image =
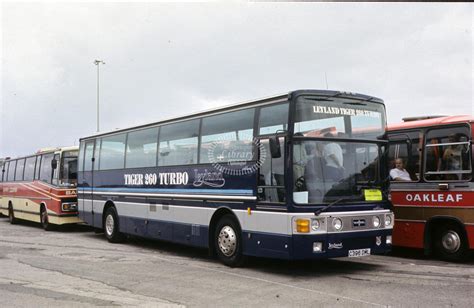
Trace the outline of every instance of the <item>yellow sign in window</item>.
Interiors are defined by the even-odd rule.
[[[364,192],[364,196],[366,201],[382,201],[382,193],[380,189],[365,189]]]

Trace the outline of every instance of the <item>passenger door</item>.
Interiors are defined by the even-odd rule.
[[[279,139],[281,156],[277,158],[272,158],[269,141],[269,138],[261,138],[259,141],[259,158],[260,168],[258,169],[257,188],[257,195],[258,205],[285,205],[286,200],[285,183],[285,151],[284,147],[285,141],[285,137],[278,137]]]
[[[93,226],[93,192],[94,182],[93,178],[94,172],[94,158],[95,140],[90,141],[86,141],[84,145],[84,151],[82,159],[83,172],[80,173],[81,177],[78,181],[81,187],[81,195],[77,196],[81,198],[80,207],[80,219],[89,224]]]
[[[388,135],[389,141],[388,168],[389,173],[396,168],[395,163],[396,159],[401,159],[405,169],[410,176],[411,181],[395,181],[389,174],[391,200],[395,214],[394,239],[394,244],[397,245],[411,247],[423,247],[423,232],[419,232],[419,229],[415,227],[423,220],[424,214],[424,207],[407,202],[407,196],[418,190],[423,189],[425,183],[419,182],[421,173],[420,166],[420,162],[422,157],[421,152],[420,136],[421,131],[416,130],[404,132],[393,132]]]

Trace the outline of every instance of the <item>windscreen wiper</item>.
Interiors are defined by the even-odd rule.
[[[320,214],[328,209],[334,205],[345,199],[346,198],[341,198],[337,200],[320,209],[314,212],[315,216],[319,216]]]

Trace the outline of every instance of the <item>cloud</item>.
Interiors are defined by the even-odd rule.
[[[269,96],[303,88],[326,88],[325,74],[330,88],[378,96],[386,101],[389,122],[397,122],[403,117],[435,112],[449,114],[472,113],[472,4],[422,4],[261,3],[84,3],[66,4],[45,2],[41,3],[2,3],[2,78],[0,156],[28,154],[41,147],[74,144],[81,137],[94,133],[96,129],[96,68],[91,62],[98,57],[106,61],[100,76],[101,89],[100,106],[101,130],[112,130],[155,121],[215,107]]]

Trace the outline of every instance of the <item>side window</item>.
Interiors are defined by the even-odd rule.
[[[84,155],[84,149],[85,143],[83,142],[80,143],[78,158],[78,171],[84,171],[84,163],[83,159]]]
[[[426,135],[425,152],[425,164],[424,169],[425,179],[428,181],[470,180],[472,172],[470,153],[470,133],[468,127],[459,126],[455,127],[451,127],[429,130]]]
[[[21,159],[17,161],[17,165],[15,175],[15,181],[23,181],[23,175],[25,163],[25,159]]]
[[[126,134],[119,134],[121,135],[116,135],[102,138],[100,149],[99,162],[99,170],[104,170],[119,169],[124,168],[125,148]]]
[[[36,162],[35,175],[34,179],[37,180],[39,180],[40,176],[39,177],[41,162],[42,158],[41,155],[37,155],[36,158]]]
[[[8,177],[8,169],[10,162],[6,162],[3,167],[2,172],[3,170],[3,174],[2,181],[6,182]]]
[[[263,202],[281,203],[285,202],[284,164],[284,138],[280,136],[280,145],[281,157],[277,158],[272,158],[270,153],[269,139],[260,139],[260,151],[259,155],[264,155],[267,157],[261,157],[260,160],[262,163],[259,170],[258,186],[257,191],[258,201]]]
[[[199,120],[193,120],[189,121],[166,125],[160,128],[158,166],[180,165],[195,164],[197,163],[198,150]]]
[[[261,107],[260,112],[258,124],[259,130],[259,135],[270,134],[275,134],[279,130],[288,130],[288,121],[289,103],[282,103],[282,104],[267,106],[269,107]]]
[[[420,177],[421,146],[420,141],[421,131],[412,131],[409,132],[390,134],[389,137],[390,146],[389,144],[388,167],[391,181],[418,181]]]
[[[93,153],[94,163],[94,170],[99,170],[100,162],[100,151],[102,143],[102,139],[101,138],[95,140],[95,145]]]
[[[91,142],[86,142],[85,144],[84,157],[84,161],[83,165],[84,167],[84,171],[92,171],[93,162],[92,162],[94,147],[94,143],[93,141]]]
[[[157,160],[157,153],[158,131],[158,127],[153,127],[155,128],[141,130],[128,133],[127,143],[126,160],[125,167],[128,168],[151,167],[156,166]]]
[[[25,169],[24,176],[24,180],[27,181],[33,181],[34,177],[36,160],[36,156],[34,156],[26,159]]]
[[[8,172],[8,178],[7,180],[11,182],[12,181],[14,181],[15,174],[16,160],[12,161],[10,161]]]
[[[57,186],[58,184],[58,176],[60,164],[60,156],[59,154],[55,154],[53,159],[56,161],[56,165],[55,168],[52,169],[52,184]]]
[[[51,163],[53,159],[54,155],[55,154],[43,154],[42,157],[39,180],[45,182],[50,183],[52,182],[53,172]]]
[[[253,149],[252,144],[253,136],[254,116],[255,110],[254,108],[202,118],[200,157],[200,163],[249,161],[253,160]]]
[[[61,160],[58,165],[59,173],[59,185],[66,186],[73,186],[77,185],[77,177],[78,151],[63,151],[61,154]]]

